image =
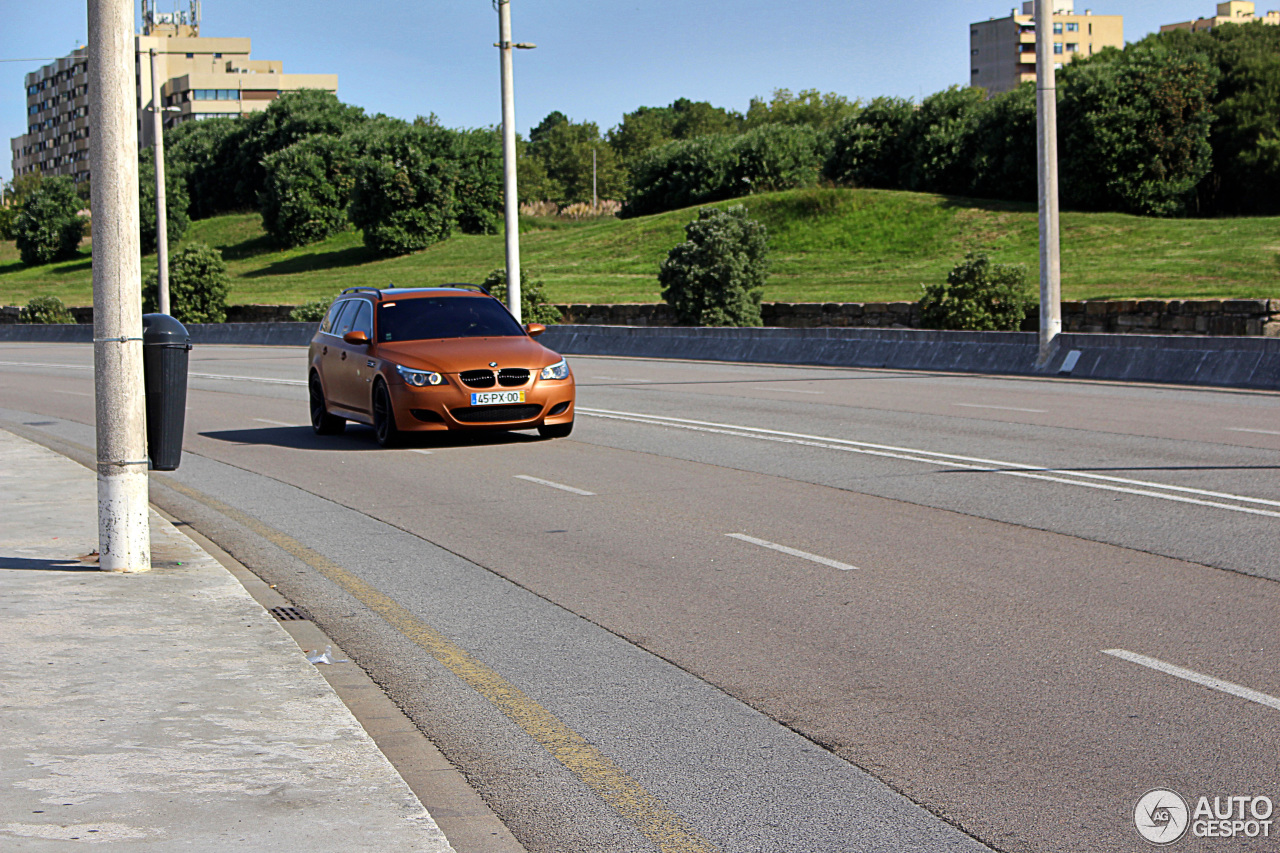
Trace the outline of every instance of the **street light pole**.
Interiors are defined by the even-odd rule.
[[[167,210],[165,186],[163,135],[163,110],[157,65],[157,50],[153,47],[150,51],[152,102],[153,148],[155,163],[155,190],[158,296],[159,313],[170,314],[169,274],[167,236]]]
[[[499,42],[494,45],[500,49],[503,130],[504,214],[508,303],[509,309],[517,321],[522,322],[518,218],[518,206],[512,49],[533,49],[536,45],[525,43],[511,44],[510,0],[493,0],[499,15]]]
[[[94,225],[93,257],[95,405],[99,540],[99,565],[104,571],[139,572],[150,570],[150,545],[144,393],[138,208],[137,125],[133,0],[88,0],[88,62],[90,109],[94,124],[89,146],[92,172],[91,207]]]
[[[1061,311],[1061,283],[1056,100],[1056,78],[1053,57],[1053,0],[1036,0],[1037,90],[1037,127],[1040,255],[1040,319],[1038,367],[1045,368],[1052,357],[1062,330]]]

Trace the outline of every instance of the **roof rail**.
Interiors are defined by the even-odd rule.
[[[340,295],[345,295],[349,293],[364,292],[375,293],[380,301],[383,297],[382,291],[380,289],[371,287],[358,286],[343,289]]]
[[[468,289],[477,291],[485,294],[486,295],[491,295],[490,291],[482,285],[466,283],[451,283],[441,286],[443,287],[455,289]]]

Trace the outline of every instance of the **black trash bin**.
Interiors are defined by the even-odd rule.
[[[166,314],[154,313],[143,315],[143,349],[148,453],[152,470],[167,471],[177,470],[181,459],[186,402],[189,352],[191,347],[189,334],[181,322]]]

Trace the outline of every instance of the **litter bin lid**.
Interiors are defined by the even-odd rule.
[[[143,345],[170,345],[185,346],[189,344],[190,336],[184,325],[170,315],[159,313],[143,314]]]

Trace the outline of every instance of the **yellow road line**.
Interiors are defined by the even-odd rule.
[[[169,488],[222,514],[315,569],[384,619],[389,625],[423,649],[491,703],[603,799],[618,814],[656,844],[662,853],[716,853],[717,848],[701,836],[682,818],[625,773],[608,756],[487,665],[420,620],[393,599],[301,542],[214,498],[166,477],[157,479]]]

